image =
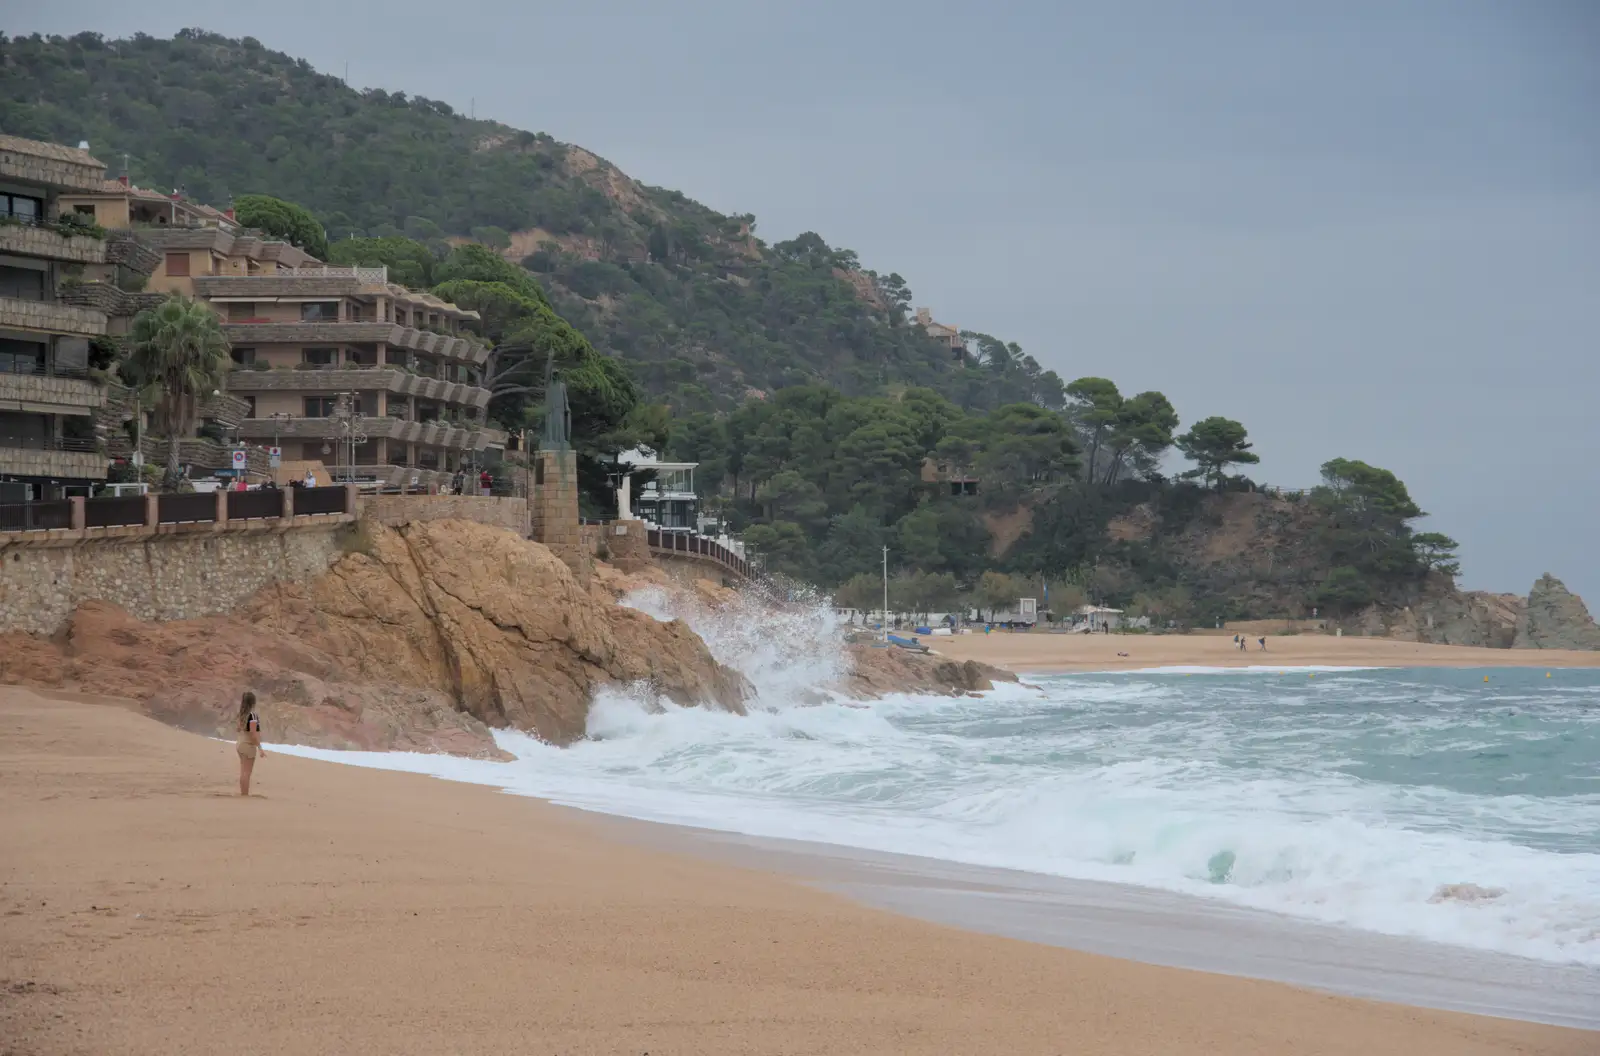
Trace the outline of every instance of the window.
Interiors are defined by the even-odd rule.
[[[74,206],[74,211],[77,215],[85,217],[92,220],[96,217],[96,209],[94,205],[86,205],[80,204]]]
[[[337,348],[305,348],[302,353],[304,365],[320,367],[331,367],[337,364]]]
[[[6,297],[32,301],[41,301],[45,299],[45,271],[27,268],[0,266],[0,297]]]
[[[90,346],[87,338],[67,336],[57,336],[55,340],[53,373],[59,376],[81,377],[87,374],[89,367]]]
[[[337,404],[336,396],[306,396],[304,400],[304,416],[310,418],[326,418],[331,416]]]
[[[41,198],[14,194],[0,194],[0,214],[25,222],[36,222],[44,217],[44,203]]]
[[[227,318],[230,323],[246,322],[256,317],[256,305],[252,302],[240,302],[238,303],[228,303],[227,308]]]
[[[248,411],[246,416],[249,418],[258,418],[256,406],[256,396],[250,395],[243,397],[248,405]]]
[[[0,339],[0,373],[23,374],[43,373],[46,355],[46,346],[41,343]]]
[[[190,258],[188,252],[168,252],[165,257],[165,274],[169,277],[186,277],[190,275]]]
[[[301,304],[301,321],[306,322],[333,322],[339,319],[339,304],[336,300],[332,302],[307,302]]]
[[[242,348],[236,347],[231,349],[231,356],[234,363],[239,366],[248,368],[255,366],[257,350],[253,348]]]

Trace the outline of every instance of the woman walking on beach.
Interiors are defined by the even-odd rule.
[[[254,711],[256,697],[252,691],[245,691],[241,698],[237,720],[237,736],[236,747],[240,762],[239,795],[248,797],[251,777],[256,758],[266,754],[261,745],[260,722]]]

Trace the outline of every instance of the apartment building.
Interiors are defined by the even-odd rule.
[[[61,194],[59,201],[59,210],[83,216],[108,229],[217,227],[231,231],[240,228],[230,213],[186,199],[176,191],[169,194],[133,185],[126,175],[106,181],[93,191]]]
[[[391,484],[445,484],[456,471],[498,463],[508,438],[485,424],[490,392],[482,385],[489,349],[471,330],[478,314],[389,282],[386,267],[280,266],[274,271],[219,267],[217,273],[189,276],[195,292],[220,314],[237,363],[227,389],[251,405],[238,433],[247,442],[280,447],[285,461],[321,460],[340,476]]]
[[[99,229],[61,221],[61,194],[97,189],[105,183],[104,166],[85,150],[0,135],[0,498],[9,501],[79,494],[107,476],[107,460],[94,429],[94,414],[104,401],[104,390],[89,378],[91,343],[107,335],[106,312],[62,301],[63,281],[77,279],[87,267],[106,264],[106,243]]]
[[[180,227],[140,228],[135,236],[160,254],[160,263],[149,280],[148,290],[164,293],[178,293],[188,297],[204,297],[196,283],[197,279],[219,276],[269,276],[305,268],[318,269],[323,265],[308,253],[289,243],[267,237],[256,231],[197,225]]]

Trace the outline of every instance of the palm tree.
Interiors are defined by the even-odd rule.
[[[194,424],[202,401],[222,385],[231,367],[230,347],[217,317],[205,304],[174,295],[157,307],[140,312],[133,321],[130,354],[120,367],[124,381],[137,391],[152,390],[156,432],[166,435],[168,447],[163,489],[174,490],[180,479],[180,440]]]

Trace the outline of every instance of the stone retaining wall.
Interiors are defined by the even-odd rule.
[[[0,632],[19,631],[53,634],[62,629],[77,605],[92,598],[107,601],[146,621],[186,619],[228,613],[261,588],[275,582],[303,582],[323,573],[341,552],[338,540],[341,524],[330,524],[283,531],[260,530],[222,533],[206,532],[83,541],[71,546],[13,546],[0,552]]]
[[[361,497],[359,508],[359,517],[394,527],[409,523],[451,519],[468,521],[513,531],[525,539],[530,533],[530,505],[526,498],[446,495],[372,495]]]

